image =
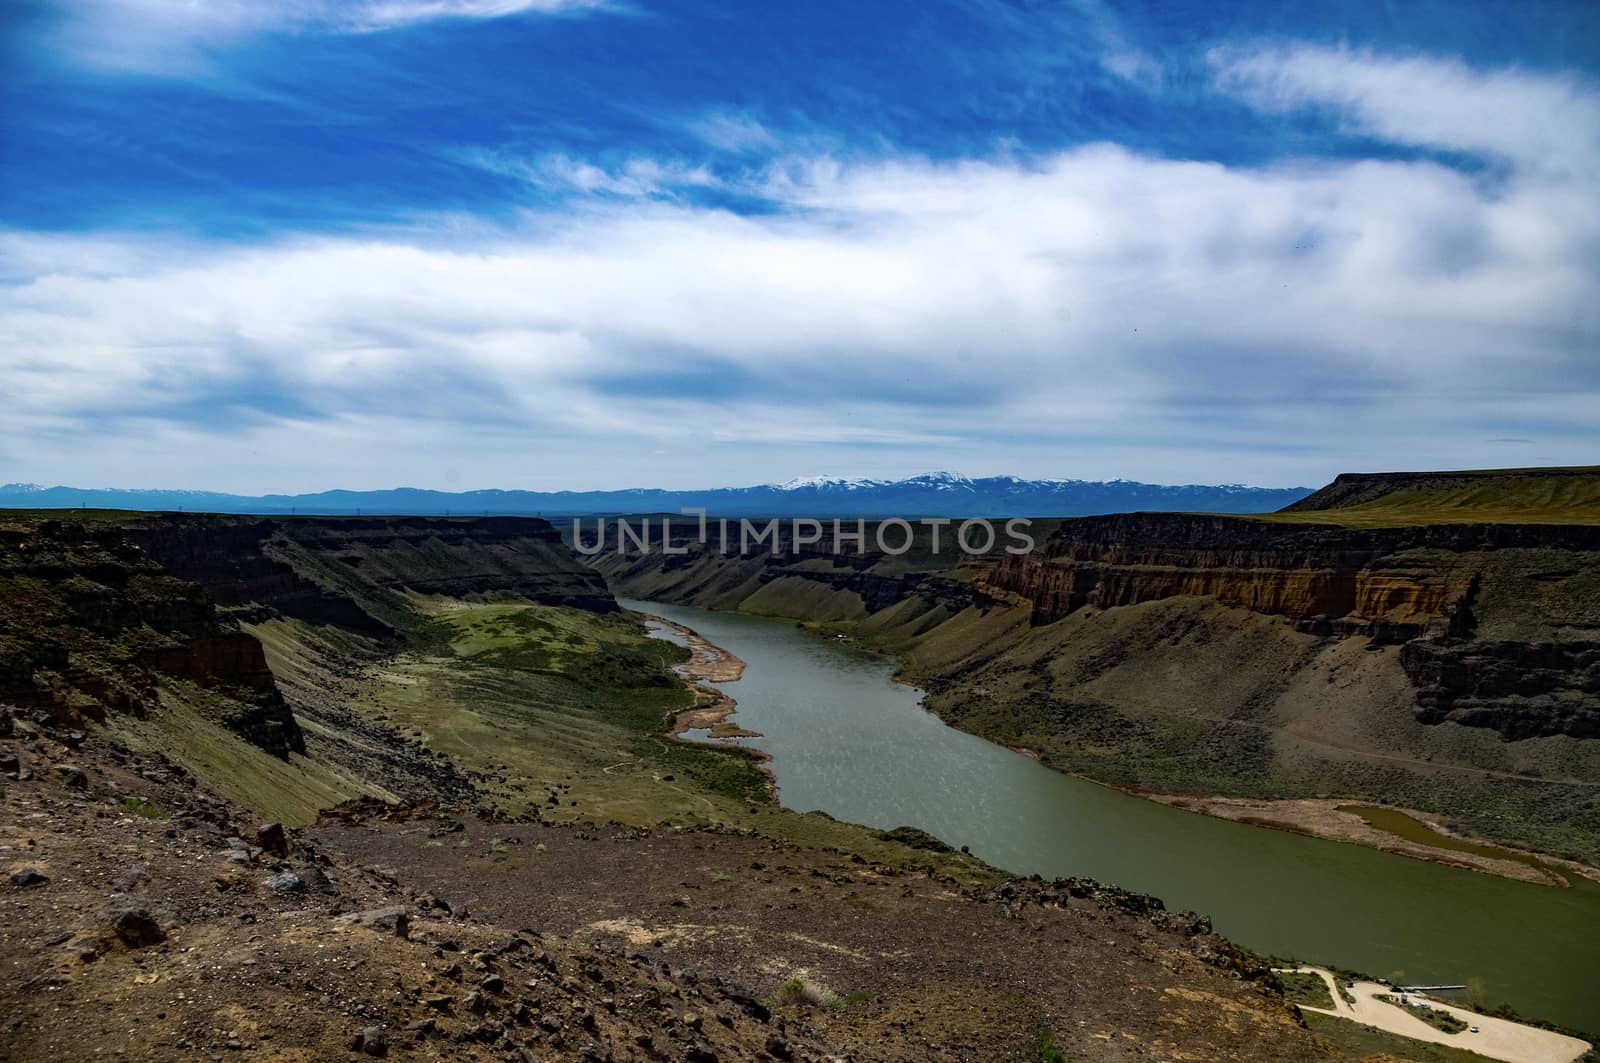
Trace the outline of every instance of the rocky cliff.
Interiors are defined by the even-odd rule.
[[[11,517],[0,531],[0,699],[52,708],[65,718],[103,719],[109,710],[140,717],[156,707],[164,676],[204,688],[209,713],[226,728],[279,758],[306,751],[305,736],[276,684],[260,641],[238,625],[280,616],[386,640],[415,619],[405,594],[513,598],[607,613],[617,608],[601,577],[577,563],[554,529],[543,520],[515,518],[459,520],[415,518],[272,519],[186,515],[71,514],[67,519]]]
[[[1369,529],[1313,524],[1286,524],[1218,516],[1173,514],[1131,514],[1066,521],[1034,553],[1005,556],[986,581],[1031,600],[1037,621],[1045,624],[1087,605],[1103,608],[1186,594],[1209,595],[1229,604],[1299,620],[1348,618],[1365,623],[1406,625],[1417,635],[1428,623],[1441,619],[1466,590],[1471,578],[1451,566],[1408,564],[1418,550],[1465,555],[1504,550],[1558,550],[1590,555],[1600,550],[1600,528],[1581,526],[1501,525],[1446,525]]]
[[[1053,623],[1081,608],[1109,609],[1182,596],[1202,596],[1252,612],[1283,617],[1312,634],[1367,637],[1375,644],[1404,643],[1400,659],[1417,688],[1416,713],[1425,722],[1451,721],[1494,729],[1510,740],[1548,734],[1593,735],[1600,729],[1600,700],[1593,662],[1600,657],[1600,644],[1568,631],[1559,642],[1539,638],[1477,642],[1473,601],[1486,574],[1503,584],[1514,579],[1584,581],[1600,570],[1600,527],[1559,525],[1445,524],[1388,528],[1349,528],[1331,524],[1287,524],[1226,517],[1167,514],[1140,514],[1066,521],[1035,553],[1003,558],[983,581],[1031,602],[1034,625]]]
[[[169,514],[139,522],[129,529],[129,539],[174,575],[199,583],[221,606],[260,606],[282,615],[381,636],[390,634],[405,605],[395,597],[404,592],[462,597],[499,595],[602,612],[617,608],[602,579],[578,563],[548,521],[510,517],[462,519],[408,517],[267,519]]]
[[[0,699],[52,708],[62,719],[103,719],[107,710],[142,715],[156,704],[161,677],[190,681],[217,693],[213,700],[227,728],[280,758],[304,750],[304,737],[276,688],[260,643],[221,615],[198,584],[171,575],[131,543],[124,529],[114,524],[42,520],[31,527],[0,530]]]

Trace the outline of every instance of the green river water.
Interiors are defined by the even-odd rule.
[[[783,622],[669,604],[623,601],[623,605],[680,622],[746,661],[744,678],[721,686],[739,703],[735,722],[764,736],[744,741],[769,753],[783,806],[882,828],[913,825],[1013,873],[1088,877],[1158,896],[1170,907],[1208,914],[1219,932],[1259,952],[1342,966],[1416,983],[1455,984],[1481,978],[1491,1001],[1583,1030],[1600,1031],[1600,889],[1564,889],[1524,883],[1368,849],[1183,812],[1052,771],[1022,755],[950,727],[920,706],[920,691],[892,681],[893,662],[828,643]]]

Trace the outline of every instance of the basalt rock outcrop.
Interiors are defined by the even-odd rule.
[[[631,537],[623,531],[623,520],[608,520],[598,536],[593,525],[584,525],[579,540],[591,555],[591,565],[621,588],[711,607],[735,607],[761,588],[782,579],[814,584],[819,591],[857,599],[864,613],[876,613],[913,597],[950,612],[994,606],[1000,600],[980,585],[945,572],[896,568],[887,564],[897,558],[875,547],[875,522],[865,522],[866,532],[857,540],[854,521],[843,521],[846,532],[835,546],[832,527],[823,524],[819,542],[796,542],[793,522],[779,520],[773,539],[741,543],[738,524],[730,525],[726,545],[715,527],[709,529],[703,542],[696,521],[679,517],[670,525],[669,549],[662,550],[662,525],[655,520],[643,531],[640,519],[630,518]],[[648,590],[639,585],[640,577],[651,584]],[[917,528],[914,533],[926,537],[927,528]],[[896,532],[892,541],[898,544],[903,533]]]
[[[1555,644],[1457,640],[1415,640],[1401,647],[1400,663],[1417,688],[1418,717],[1429,724],[1450,720],[1464,725],[1489,727],[1514,740],[1561,733],[1576,738],[1600,738],[1600,643]]]
[[[407,611],[394,597],[403,592],[460,597],[504,596],[607,613],[617,608],[601,577],[576,562],[554,527],[541,519],[508,517],[460,519],[405,517],[267,519],[169,514],[142,521],[130,529],[130,539],[174,575],[200,583],[218,604],[233,608],[264,608],[281,615],[382,637],[393,633],[395,621]]]
[[[1033,603],[1036,623],[1049,623],[1085,606],[1106,608],[1186,594],[1213,596],[1227,604],[1298,620],[1342,620],[1406,626],[1418,635],[1466,593],[1472,574],[1436,564],[1418,563],[1404,555],[1417,551],[1440,551],[1460,555],[1501,549],[1600,552],[1600,527],[1550,525],[1443,525],[1374,529],[1284,523],[1215,516],[1175,514],[1129,514],[1067,521],[1034,553],[1005,556],[986,579],[992,586],[1024,596]]]
[[[1419,720],[1491,728],[1510,740],[1557,733],[1590,738],[1600,731],[1600,644],[1569,632],[1559,640],[1478,639],[1473,603],[1486,567],[1503,570],[1523,558],[1553,571],[1528,574],[1528,580],[1579,579],[1600,569],[1600,528],[1578,525],[1438,525],[1366,529],[1179,514],[1139,514],[1069,520],[1033,554],[1003,557],[983,582],[1031,602],[1035,626],[1050,624],[1082,608],[1108,609],[1186,595],[1210,597],[1223,604],[1286,618],[1305,632],[1331,636],[1366,636],[1376,645],[1403,644],[1400,661],[1417,690],[1416,713]]]
[[[64,719],[103,719],[108,710],[143,716],[156,702],[161,677],[189,681],[216,692],[215,704],[226,727],[280,758],[304,750],[304,737],[276,688],[260,643],[221,615],[201,586],[168,573],[136,547],[117,524],[41,521],[31,527],[0,531],[0,699],[48,708]]]

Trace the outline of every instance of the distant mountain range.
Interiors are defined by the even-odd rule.
[[[248,514],[537,515],[548,517],[677,511],[684,507],[704,507],[711,516],[918,517],[1077,516],[1136,511],[1269,512],[1309,496],[1311,488],[1268,489],[1238,485],[1156,485],[1129,481],[1029,480],[1006,476],[971,479],[942,471],[903,480],[809,478],[748,487],[693,490],[632,489],[616,491],[556,492],[481,490],[456,493],[410,488],[368,491],[335,490],[311,494],[250,496],[198,491],[94,489],[16,484],[0,485],[0,508],[91,508]]]

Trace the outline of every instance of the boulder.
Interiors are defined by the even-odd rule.
[[[305,882],[297,875],[291,872],[282,872],[271,876],[265,880],[264,884],[268,889],[282,893],[297,893],[304,892],[306,888]]]
[[[338,922],[348,925],[355,925],[405,938],[409,935],[409,918],[406,908],[402,906],[389,907],[347,914],[338,917]]]
[[[44,885],[50,881],[48,877],[33,867],[25,867],[12,872],[9,877],[13,885],[19,888],[26,888]]]
[[[349,1043],[351,1049],[373,1057],[382,1057],[387,1055],[389,1046],[387,1036],[381,1028],[375,1026],[366,1028],[354,1035]]]
[[[286,857],[288,853],[288,841],[284,828],[281,823],[272,823],[261,826],[256,833],[256,846],[265,852],[280,857]]]
[[[106,915],[110,929],[123,943],[134,949],[158,944],[165,940],[166,934],[156,919],[148,910],[124,898],[113,899],[106,909]]]

